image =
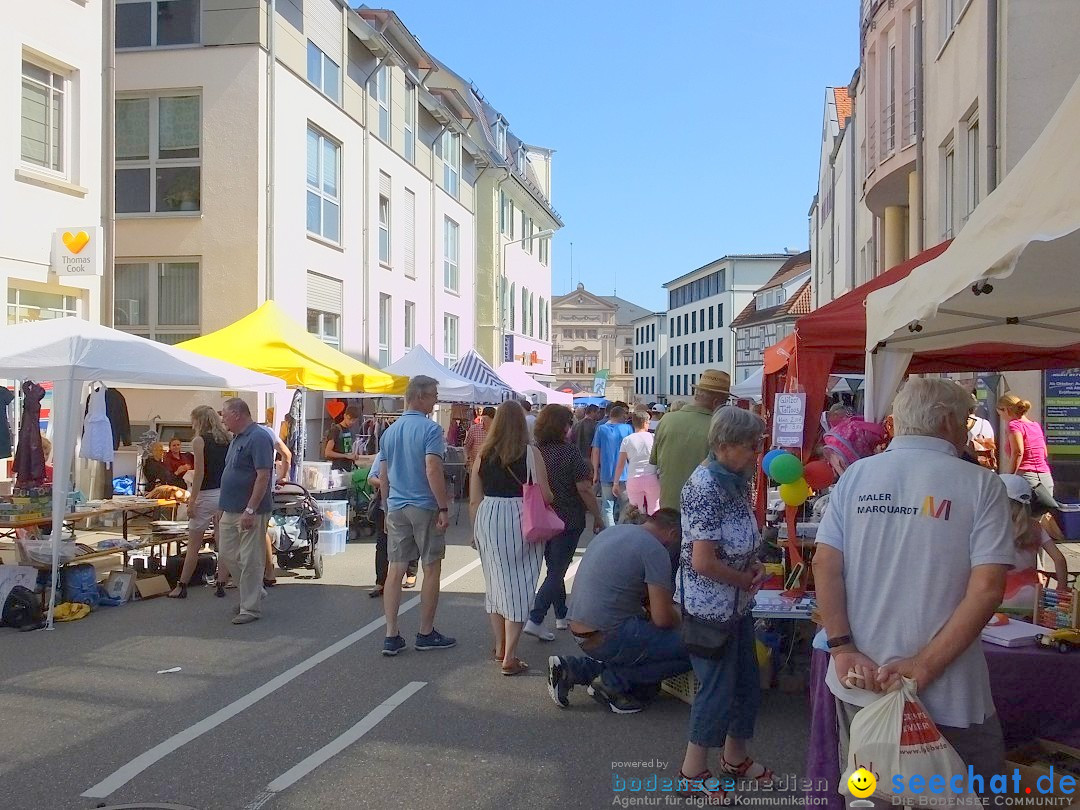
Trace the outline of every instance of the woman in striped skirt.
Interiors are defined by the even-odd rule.
[[[516,401],[506,401],[498,407],[495,418],[473,465],[470,495],[470,512],[474,525],[474,536],[479,549],[485,578],[485,608],[490,618],[494,640],[493,660],[500,661],[503,675],[517,675],[526,671],[529,666],[516,657],[516,649],[534,597],[544,551],[544,543],[526,543],[522,531],[522,485],[526,482],[529,465],[546,502],[550,504],[552,497],[542,456],[529,442],[524,410]]]

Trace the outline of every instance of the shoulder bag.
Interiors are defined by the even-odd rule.
[[[679,574],[680,578],[681,637],[685,648],[690,655],[711,660],[723,659],[727,645],[737,629],[738,622],[741,617],[733,615],[732,619],[722,622],[718,622],[701,618],[685,611],[686,590],[683,567],[680,562]]]
[[[534,467],[531,447],[526,447],[527,479],[523,484],[508,465],[507,470],[522,487],[523,506],[522,511],[522,530],[525,541],[529,543],[544,543],[564,531],[566,524],[544,500],[541,488],[534,481]]]

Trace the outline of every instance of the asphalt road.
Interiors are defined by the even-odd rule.
[[[442,598],[435,626],[459,640],[455,649],[382,656],[381,600],[366,596],[373,579],[373,544],[356,544],[327,561],[327,575],[317,582],[300,570],[271,591],[262,620],[245,626],[231,626],[237,592],[218,600],[208,588],[193,588],[187,601],[159,599],[96,611],[87,619],[46,632],[0,631],[0,808],[174,807],[221,810],[336,808],[602,808],[614,805],[613,778],[675,777],[684,748],[688,706],[667,696],[639,715],[615,716],[576,688],[567,711],[550,700],[545,685],[547,655],[577,652],[567,633],[546,645],[526,636],[519,654],[534,667],[528,675],[507,679],[488,658],[491,644],[483,603],[483,578],[464,523],[450,529]],[[779,774],[802,774],[809,713],[804,695],[768,691],[765,696],[753,751]],[[410,642],[418,620],[417,607],[402,613],[402,632]]]

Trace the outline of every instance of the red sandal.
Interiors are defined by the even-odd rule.
[[[771,788],[774,774],[769,768],[756,762],[750,757],[745,758],[741,763],[732,764],[721,754],[721,767],[724,773],[731,775],[739,779],[754,780],[760,787]],[[761,774],[750,776],[750,771],[756,766],[761,769]]]

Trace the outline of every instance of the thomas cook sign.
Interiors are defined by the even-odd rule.
[[[51,257],[51,270],[59,276],[101,276],[103,272],[103,229],[98,226],[60,228],[54,233]]]

